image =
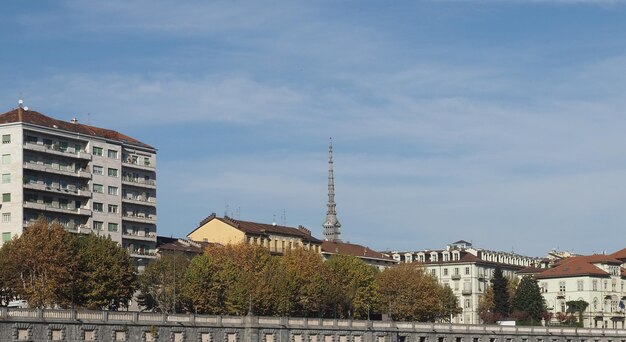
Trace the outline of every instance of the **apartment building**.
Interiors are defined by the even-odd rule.
[[[244,243],[262,246],[268,248],[272,254],[282,254],[289,250],[296,248],[303,248],[307,250],[313,250],[320,253],[322,241],[317,239],[311,235],[311,231],[302,226],[296,227],[288,227],[279,225],[275,223],[270,224],[239,220],[226,216],[218,218],[214,212],[199,223],[198,227],[188,234],[187,238],[193,241],[203,243],[211,243],[224,245]]]
[[[0,115],[1,157],[0,165],[2,202],[0,209],[1,219],[0,223],[1,243],[21,234],[24,228],[41,216],[57,221],[69,231],[75,233],[92,233],[109,236],[130,251],[140,268],[153,258],[156,244],[156,149],[130,137],[115,131],[82,124],[75,119],[68,121],[58,120],[24,107],[20,104],[18,108]]]
[[[623,267],[626,262],[626,248],[611,255],[597,254],[586,256],[577,256],[565,258],[556,262],[551,268],[535,273],[534,276],[537,280],[548,309],[553,315],[552,320],[557,323],[558,317],[573,314],[577,320],[578,315],[567,302],[584,301],[589,305],[582,315],[582,322],[585,327],[602,328],[625,328],[626,276],[626,271]]]
[[[542,259],[524,256],[518,254],[474,248],[470,242],[461,240],[447,246],[446,249],[438,250],[409,251],[403,252],[396,251],[387,253],[396,261],[409,263],[416,262],[422,263],[426,269],[432,276],[436,277],[441,284],[450,287],[457,297],[462,312],[452,319],[453,323],[474,324],[482,323],[478,315],[478,302],[482,297],[486,288],[490,283],[495,268],[499,265],[506,277],[515,277],[517,271],[532,265],[539,265]]]

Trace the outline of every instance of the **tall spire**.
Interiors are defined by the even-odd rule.
[[[331,241],[341,241],[340,236],[340,229],[341,225],[338,220],[336,214],[336,206],[334,196],[335,196],[334,181],[333,165],[332,152],[332,138],[330,139],[329,154],[329,165],[328,188],[328,194],[327,213],[325,221],[323,225],[324,231],[324,236],[326,240]]]

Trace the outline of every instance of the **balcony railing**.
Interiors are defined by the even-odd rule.
[[[145,214],[141,213],[125,213],[122,218],[125,220],[144,223],[153,224],[156,222],[156,215]]]
[[[463,289],[462,291],[462,295],[471,295],[472,293],[472,289]]]
[[[143,196],[133,196],[127,195],[122,197],[122,202],[124,202],[141,205],[156,206],[156,201],[153,196],[147,199]]]
[[[142,232],[124,231],[122,235],[123,238],[150,241],[156,241],[156,234],[153,232],[148,232],[146,233]]]
[[[131,183],[134,185],[144,186],[152,188],[156,188],[156,181],[151,179],[137,178],[132,177],[128,176],[124,176],[123,178],[122,176],[122,182],[125,183]]]
[[[40,202],[24,201],[24,208],[39,210],[57,212],[70,214],[91,216],[91,210],[86,208],[75,208],[68,205],[67,207],[56,204],[53,204]]]
[[[154,251],[138,249],[132,249],[128,248],[129,254],[130,252],[131,257],[142,258],[156,258],[156,254]]]
[[[48,185],[40,181],[36,181],[24,180],[24,188],[35,190],[45,191],[54,193],[72,195],[76,196],[91,197],[91,191],[86,187],[77,188],[75,187],[64,187]]]
[[[451,274],[451,279],[456,280],[462,279],[460,278],[462,277],[458,274],[453,274],[452,276]]]
[[[24,162],[23,165],[25,169],[40,171],[68,176],[86,178],[91,179],[91,174],[84,169],[78,169],[68,168],[64,170],[58,167],[47,166],[41,162]]]
[[[149,162],[148,163],[144,162],[140,162],[136,160],[127,159],[122,162],[123,166],[140,169],[143,170],[154,171],[156,167],[156,166]]]
[[[62,148],[58,145],[54,144],[50,145],[47,145],[29,142],[25,142],[23,145],[24,149],[41,152],[81,159],[88,160],[92,160],[92,155],[85,150],[77,150],[74,148]]]

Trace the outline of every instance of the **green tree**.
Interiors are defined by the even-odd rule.
[[[376,277],[377,271],[375,267],[367,264],[360,259],[354,256],[342,255],[334,255],[325,263],[329,271],[329,277],[328,281],[329,285],[328,297],[332,310],[336,307],[338,317],[343,318],[353,317],[362,319],[368,316],[369,311],[376,301]]]
[[[73,287],[75,303],[91,309],[102,309],[115,310],[126,307],[134,295],[136,277],[132,261],[128,251],[108,237],[100,237],[92,235],[80,235],[76,237],[77,243],[78,271]]]
[[[511,310],[519,315],[519,313],[525,313],[520,317],[525,317],[532,322],[539,323],[545,311],[545,303],[539,287],[536,281],[530,276],[524,276],[521,281],[517,289],[515,297],[511,305]]]
[[[380,300],[379,308],[380,312],[390,314],[392,319],[396,320],[411,321],[434,321],[442,316],[440,297],[441,288],[436,279],[426,273],[423,267],[412,263],[410,264],[400,264],[386,269],[378,274],[377,281],[377,285],[379,290]]]
[[[494,312],[496,316],[497,320],[503,319],[508,317],[510,304],[509,303],[508,282],[507,278],[503,276],[503,273],[500,266],[496,266],[492,280],[491,280],[493,288],[494,298]]]
[[[3,246],[3,262],[2,269],[5,286],[11,289],[14,295],[27,301],[30,307],[50,307],[56,305],[67,307],[71,305],[72,293],[72,288],[77,270],[77,266],[74,240],[66,230],[56,222],[49,224],[44,218],[40,218],[35,222],[27,227],[19,238],[6,242]]]
[[[258,314],[270,311],[272,304],[268,297],[269,291],[261,285],[263,277],[272,257],[268,249],[257,245],[239,244],[208,248],[206,252],[218,267],[218,272],[215,276],[215,280],[223,285],[223,314],[244,315],[251,309]]]
[[[180,295],[186,269],[189,264],[189,260],[182,254],[176,253],[174,254],[166,254],[149,264],[144,271],[139,277],[139,291],[138,300],[139,304],[150,310],[161,312],[177,312],[187,305],[183,301],[185,297]]]
[[[197,256],[192,259],[185,273],[181,290],[181,295],[188,304],[187,309],[192,312],[203,314],[220,314],[225,313],[225,288],[224,283],[218,280],[218,275],[220,268],[208,254],[203,254]]]
[[[280,306],[277,308],[280,314],[297,315],[306,316],[318,314],[319,315],[323,312],[327,301],[325,296],[328,291],[328,271],[320,254],[310,250],[305,250],[301,248],[298,248],[288,251],[281,257],[278,264],[282,273],[282,280],[277,288]]]
[[[460,314],[462,310],[459,306],[458,299],[451,288],[447,285],[443,285],[440,291],[441,311],[441,318],[445,321],[450,321],[453,316]]]

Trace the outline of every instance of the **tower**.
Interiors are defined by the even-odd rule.
[[[325,221],[323,225],[324,231],[324,236],[325,240],[330,241],[341,241],[340,236],[340,229],[341,225],[338,220],[336,214],[336,206],[334,196],[335,196],[334,189],[334,176],[333,169],[332,146],[332,137],[331,139],[329,149],[329,165],[328,188],[328,195],[327,212]]]

